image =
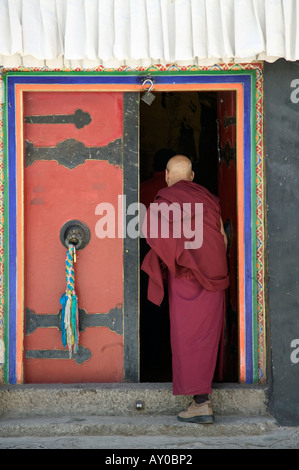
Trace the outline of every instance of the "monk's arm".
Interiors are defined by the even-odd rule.
[[[227,236],[225,232],[223,222],[221,217],[220,216],[221,232],[223,234],[224,238],[224,240],[226,248],[227,248],[227,242],[228,244],[227,237]]]

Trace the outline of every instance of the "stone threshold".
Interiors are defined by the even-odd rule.
[[[213,437],[226,436],[235,436],[262,435],[277,430],[277,426],[273,418],[266,416],[216,416],[213,424],[180,423],[175,416],[147,416],[94,416],[76,417],[72,416],[50,417],[14,418],[0,420],[0,438],[42,437],[87,436],[155,436],[192,437],[209,436]]]
[[[175,415],[190,403],[191,397],[185,396],[173,396],[171,383],[111,383],[107,384],[40,384],[6,385],[0,386],[0,418],[4,418],[72,416],[152,416]],[[269,416],[268,409],[267,386],[223,383],[214,385],[211,397],[215,416]]]

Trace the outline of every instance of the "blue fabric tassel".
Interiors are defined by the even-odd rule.
[[[66,347],[67,342],[66,339],[65,318],[65,306],[68,299],[68,298],[65,292],[61,297],[60,300],[60,302],[62,306],[61,326],[62,342],[64,347]]]
[[[71,316],[71,320],[72,328],[74,336],[75,352],[77,352],[77,344],[78,340],[77,335],[77,324],[76,326],[77,318],[77,296],[75,295],[72,296]]]

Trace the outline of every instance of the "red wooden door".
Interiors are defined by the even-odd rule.
[[[99,218],[96,214],[96,206],[102,202],[110,203],[117,209],[118,195],[123,194],[123,171],[121,165],[121,140],[123,133],[123,93],[75,92],[28,92],[24,93],[24,138],[26,142],[24,181],[25,254],[24,267],[25,280],[24,293],[25,312],[24,379],[26,383],[118,382],[123,380],[123,240],[117,237],[100,239],[96,236],[95,227]],[[84,222],[90,229],[90,241],[83,249],[77,251],[77,261],[75,265],[75,285],[80,312],[80,333],[78,353],[70,359],[62,344],[60,325],[61,305],[59,301],[66,288],[65,269],[66,248],[60,242],[60,229],[66,222],[75,219]],[[77,110],[80,118],[78,123],[74,114]]]
[[[237,315],[237,209],[236,186],[236,93],[233,91],[218,92],[218,150],[219,154],[218,181],[218,193],[220,200],[222,217],[228,237],[228,263],[230,279],[230,284],[227,294],[227,308],[225,326],[224,349],[224,380],[233,382],[238,380],[238,358]]]

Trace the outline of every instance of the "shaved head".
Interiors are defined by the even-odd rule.
[[[194,173],[192,170],[192,164],[189,158],[183,155],[176,155],[170,159],[167,164],[166,169],[166,173],[165,177],[167,185],[170,186],[181,180],[192,181],[194,177]]]

